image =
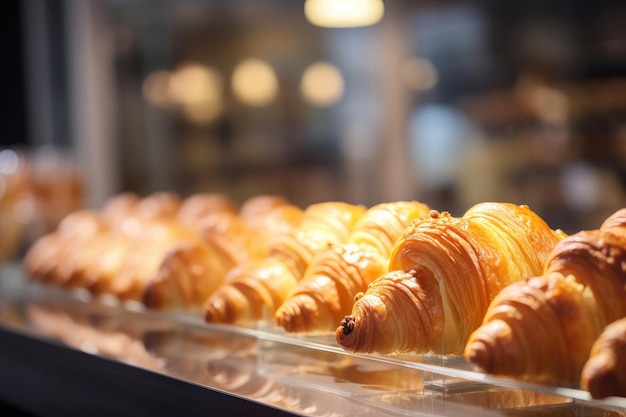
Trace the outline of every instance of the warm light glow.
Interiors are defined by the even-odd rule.
[[[221,93],[221,77],[217,71],[208,67],[194,63],[186,63],[179,66],[174,72],[170,78],[168,89],[169,94],[173,101],[182,105],[189,105],[211,101],[219,101]]]
[[[306,0],[304,9],[306,18],[314,25],[325,27],[341,28],[365,26],[372,25],[380,21],[384,15],[384,5],[382,0]]]
[[[144,80],[142,87],[142,92],[145,99],[151,104],[158,107],[166,107],[170,105],[170,99],[168,91],[168,88],[170,76],[170,72],[166,70],[157,70],[147,76]]]
[[[405,82],[410,88],[420,91],[426,91],[435,87],[438,81],[438,74],[437,70],[431,62],[423,58],[415,57],[408,60],[402,67],[402,75]]]
[[[331,106],[340,100],[344,91],[344,80],[338,68],[329,63],[323,62],[319,62],[309,66],[305,71],[301,80],[300,89],[305,100],[314,105],[321,106]]]
[[[253,106],[264,106],[272,102],[275,98],[278,92],[278,81],[275,73],[272,67],[267,63],[258,59],[248,59],[239,63],[234,71],[232,81],[232,87],[235,95],[238,99],[247,104]]]
[[[179,65],[175,71],[170,75],[167,90],[169,100],[179,106],[182,114],[190,121],[197,124],[206,124],[216,119],[222,111],[223,103],[222,99],[223,85],[222,76],[217,70],[197,63],[189,62]]]
[[[212,122],[220,115],[223,108],[221,101],[212,102],[210,101],[205,101],[203,102],[199,102],[193,105],[184,106],[182,109],[182,113],[187,120],[195,124],[202,125]]]

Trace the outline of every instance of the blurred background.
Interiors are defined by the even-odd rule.
[[[3,241],[25,241],[53,227],[64,214],[80,206],[97,207],[115,192],[132,191],[142,194],[166,190],[185,196],[197,192],[224,192],[237,202],[261,193],[281,193],[300,206],[327,200],[339,200],[370,205],[384,201],[416,199],[459,216],[476,202],[494,200],[528,204],[552,226],[569,232],[598,227],[604,218],[626,203],[626,3],[622,1],[503,1],[313,0],[10,0],[2,2],[5,94],[0,135],[0,235]],[[2,247],[5,255],[16,249],[5,243]]]

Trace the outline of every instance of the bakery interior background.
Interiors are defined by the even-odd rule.
[[[49,215],[63,200],[96,207],[112,194],[126,189],[143,194],[167,189],[184,195],[204,191],[224,192],[238,202],[258,193],[279,193],[301,206],[324,200],[340,200],[371,205],[383,201],[416,199],[458,215],[474,203],[491,200],[526,203],[554,227],[570,232],[595,227],[616,208],[626,206],[626,6],[623,1],[561,1],[540,2],[387,0],[381,19],[361,27],[321,27],[305,9],[316,1],[283,0],[154,0],[11,0],[2,3],[5,91],[0,149],[0,205],[5,231],[8,215],[26,216],[8,196],[16,157],[28,160]],[[358,1],[379,9],[382,1]]]

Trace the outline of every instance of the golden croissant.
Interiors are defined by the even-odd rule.
[[[220,194],[201,193],[192,195],[182,201],[176,194],[168,192],[158,192],[138,200],[132,211],[121,217],[119,222],[112,224],[112,234],[122,234],[124,243],[115,238],[110,239],[109,245],[93,263],[99,267],[93,268],[94,273],[89,277],[89,288],[94,294],[109,293],[121,298],[141,301],[146,285],[156,273],[163,259],[174,246],[194,241],[198,239],[197,227],[204,217],[217,212],[233,212],[233,204],[228,198]],[[101,265],[107,269],[99,269]]]
[[[220,194],[195,194],[176,204],[176,199],[164,192],[140,200],[137,205],[141,217],[155,218],[158,224],[152,225],[149,220],[142,220],[140,231],[127,246],[127,254],[114,275],[96,280],[94,292],[111,293],[121,298],[141,301],[151,308],[198,308],[210,293],[221,283],[221,279],[231,263],[238,262],[250,255],[253,238],[262,233],[245,224],[228,198]],[[263,195],[251,198],[242,205],[241,210],[249,214],[247,222],[252,223],[256,215],[266,217],[266,213],[287,206],[295,219],[281,217],[292,223],[299,221],[299,209],[289,205],[283,197]],[[228,254],[231,258],[225,258],[224,246],[218,244],[217,240],[231,243]]]
[[[485,373],[504,375],[531,381],[550,384],[578,385],[582,368],[588,358],[592,344],[606,325],[626,315],[626,208],[616,212],[605,221],[599,229],[578,232],[562,240],[554,249],[546,261],[543,273],[513,284],[506,288],[494,299],[487,312],[482,325],[471,336],[465,348],[465,358]]]
[[[233,205],[227,198],[219,194],[197,194],[182,200],[174,193],[159,192],[141,198],[133,193],[122,193],[110,198],[100,210],[81,210],[70,214],[62,221],[56,231],[42,237],[33,244],[25,256],[23,264],[29,276],[42,281],[66,286],[86,288],[95,294],[110,293],[122,298],[140,300],[146,283],[155,273],[162,259],[170,248],[182,242],[190,242],[198,239],[197,227],[204,217],[215,211],[233,211]]]
[[[560,231],[554,231],[535,213],[524,205],[485,202],[473,206],[461,217],[454,217],[447,213],[432,212],[429,218],[415,221],[396,243],[390,256],[389,272],[372,282],[365,293],[358,296],[350,314],[343,319],[335,332],[338,345],[349,351],[386,354],[431,352],[449,354],[461,353],[471,332],[479,326],[491,300],[508,284],[540,273],[548,253],[565,234]]]
[[[626,397],[626,317],[617,320],[606,326],[596,340],[592,344],[589,356],[582,369],[580,384],[581,388],[590,392],[591,396],[598,399],[614,396]]]
[[[329,247],[343,244],[347,241],[356,223],[366,210],[363,206],[340,202],[325,202],[311,205],[305,209],[300,225],[291,233],[278,236],[273,240],[267,257],[235,265],[227,274],[222,285],[205,301],[203,308],[205,320],[211,323],[248,324],[273,315],[299,280],[315,255]]]
[[[30,277],[48,283],[62,284],[69,280],[73,271],[68,270],[69,265],[74,266],[75,259],[73,257],[78,251],[69,250],[79,248],[69,246],[71,242],[78,242],[82,245],[91,240],[109,227],[99,213],[85,209],[71,213],[62,219],[56,231],[47,234],[36,240],[26,253],[23,262],[24,268]],[[76,265],[79,269],[85,265]],[[66,259],[62,264],[59,259]]]
[[[158,271],[146,284],[142,297],[143,302],[148,308],[163,309],[199,309],[203,303],[222,283],[227,272],[236,265],[255,259],[259,259],[268,256],[268,249],[273,239],[292,231],[299,225],[302,217],[302,209],[281,200],[281,204],[268,196],[258,196],[243,204],[241,213],[234,213],[229,211],[213,213],[205,217],[199,228],[200,239],[184,242],[171,248],[161,261]]]
[[[275,317],[277,324],[289,332],[332,332],[341,318],[350,312],[356,294],[365,290],[370,282],[387,272],[389,256],[393,245],[412,221],[428,213],[429,209],[426,205],[415,201],[400,201],[389,203],[382,203],[372,207],[360,218],[346,244],[330,248],[317,255],[307,269],[303,277],[276,312]]]

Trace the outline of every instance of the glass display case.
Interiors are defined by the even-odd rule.
[[[250,328],[206,324],[199,315],[149,311],[138,304],[40,285],[28,280],[19,263],[29,246],[74,209],[99,207],[110,197],[127,190],[142,195],[169,191],[185,196],[203,192],[222,192],[238,204],[255,195],[280,195],[301,208],[327,200],[368,205],[399,200],[418,200],[437,210],[459,215],[477,202],[502,201],[528,205],[552,227],[570,233],[597,228],[606,217],[626,204],[626,6],[623,1],[563,2],[370,1],[384,14],[360,27],[327,27],[310,14],[313,1],[199,0],[13,0],[6,3],[7,43],[11,42],[8,108],[0,143],[0,376],[0,398],[36,415],[82,414],[125,415],[194,415],[199,414],[341,416],[539,415],[626,416],[626,400],[614,398],[598,401],[575,387],[545,387],[476,373],[462,358],[432,355],[384,356],[347,353],[337,345],[333,336],[292,336],[268,324]]]
[[[91,409],[125,414],[142,411],[156,415],[195,414],[216,411],[244,413],[240,415],[367,416],[443,416],[492,415],[525,416],[535,415],[610,416],[626,415],[626,399],[591,400],[588,393],[572,387],[548,387],[491,377],[474,371],[462,358],[433,355],[387,356],[348,353],[337,346],[333,336],[292,336],[262,323],[254,328],[207,324],[197,315],[148,311],[133,302],[120,303],[108,297],[93,299],[85,292],[46,287],[25,280],[20,265],[9,265],[2,269],[0,308],[0,337],[4,349],[0,367],[6,377],[0,384],[0,398],[9,398],[25,409],[40,415]]]

